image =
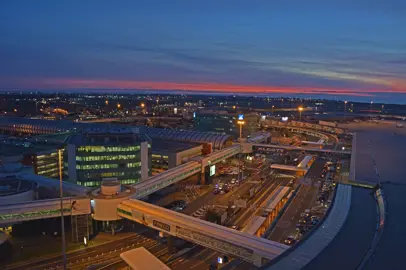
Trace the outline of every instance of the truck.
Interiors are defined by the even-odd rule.
[[[337,127],[337,123],[336,122],[332,122],[319,120],[319,125],[333,127],[335,127],[333,128]]]

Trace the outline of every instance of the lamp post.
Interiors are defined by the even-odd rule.
[[[345,114],[346,110],[347,101],[344,101],[344,112]]]
[[[299,121],[303,120],[302,119],[302,115],[303,107],[298,107],[300,118],[299,116]]]
[[[63,180],[62,171],[62,153],[61,149],[58,149],[59,170],[60,190],[60,201],[61,221],[61,228],[62,244],[63,264],[63,269],[66,270],[67,268],[66,248],[65,237],[64,219],[63,206],[63,187],[62,178]]]
[[[276,106],[272,105],[272,117],[274,114],[274,107]]]
[[[240,138],[240,142],[242,138],[242,128],[245,123],[245,121],[243,120],[238,120],[237,124],[238,123],[240,127],[240,137],[239,135]]]
[[[240,127],[240,149],[242,149],[242,128],[245,123],[244,119],[244,115],[242,114],[241,113],[238,117],[238,119],[237,123]],[[238,175],[239,183],[241,183],[243,179],[242,180],[241,173],[241,154],[239,154],[238,157],[239,157],[238,166]]]

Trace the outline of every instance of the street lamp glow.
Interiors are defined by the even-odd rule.
[[[117,105],[117,109],[120,109],[121,108],[121,104],[119,102]]]
[[[108,105],[109,103],[109,101],[107,100],[105,100],[105,104]]]
[[[299,106],[301,107],[298,107],[299,113],[300,114],[299,121],[301,121],[302,117],[302,115],[303,107]]]
[[[144,108],[145,106],[145,104],[143,103],[141,103],[141,107]]]

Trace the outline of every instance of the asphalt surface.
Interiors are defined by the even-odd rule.
[[[404,262],[404,247],[406,240],[406,232],[403,227],[406,222],[405,210],[406,206],[406,167],[404,163],[406,156],[406,128],[396,128],[394,124],[358,123],[353,123],[345,126],[351,131],[357,132],[356,161],[356,169],[355,174],[356,180],[375,184],[380,181],[385,195],[387,211],[384,229],[374,252],[364,268],[368,270],[383,269],[397,270],[405,269]],[[376,204],[368,189],[353,188],[352,202],[349,215],[343,228],[328,247],[304,269],[355,269],[364,257],[366,252],[372,241],[376,229],[377,219],[377,213]]]
[[[89,266],[102,264],[116,260],[119,258],[119,254],[128,250],[143,246],[153,253],[161,256],[167,253],[167,246],[157,241],[157,232],[148,228],[143,227],[139,225],[135,226],[140,229],[138,234],[134,233],[134,235],[123,239],[119,239],[111,242],[73,252],[67,253],[67,261],[68,269],[73,270],[78,269],[85,269]],[[14,266],[6,267],[1,269],[13,270],[28,269],[32,270],[53,269],[59,268],[63,266],[62,256],[54,256],[40,260],[32,261]]]
[[[270,235],[268,239],[282,243],[284,243],[284,240],[289,236],[297,236],[296,225],[300,219],[300,215],[307,209],[310,209],[312,205],[313,205],[317,198],[318,190],[319,185],[316,180],[320,175],[323,169],[325,162],[319,159],[318,158],[310,169],[307,176],[305,180],[301,182],[302,185],[294,198],[278,222],[275,228]]]
[[[374,199],[370,189],[366,189],[354,187],[353,186],[351,200],[351,207],[346,221],[338,234],[328,246],[313,260],[303,269],[306,270],[319,270],[330,269],[328,270],[356,269],[358,265],[361,261],[368,249],[375,232],[377,216],[376,208]]]
[[[406,232],[403,227],[406,222],[405,208],[406,210],[406,168],[405,164],[406,154],[406,128],[397,128],[392,124],[364,124],[350,125],[351,129],[362,130],[361,134],[370,142],[371,148],[374,153],[374,157],[387,203],[387,214],[385,226],[375,251],[365,268],[366,270],[385,269],[397,270],[405,269],[404,256],[404,246],[406,242]],[[358,177],[359,170],[357,165],[356,177]],[[357,136],[357,146],[359,141]]]

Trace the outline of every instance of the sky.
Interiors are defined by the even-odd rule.
[[[203,91],[208,92],[245,93],[293,96],[298,95],[320,96],[341,99],[406,103],[406,0],[269,0],[265,1],[211,0],[200,1],[182,0],[122,0],[118,1],[94,0],[1,0],[0,5],[0,91],[37,90],[65,91],[70,90],[84,91],[110,89],[124,91],[135,89],[183,90],[188,93]]]

